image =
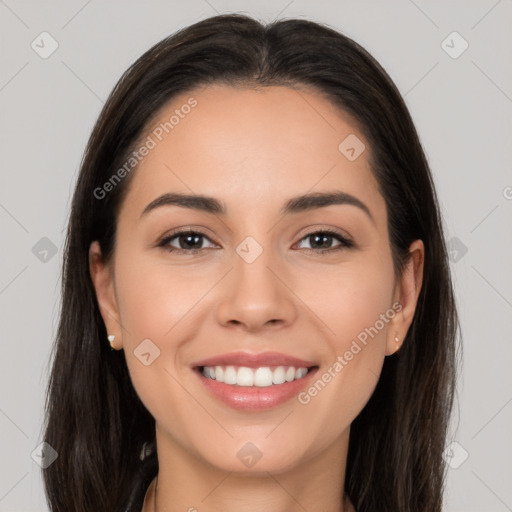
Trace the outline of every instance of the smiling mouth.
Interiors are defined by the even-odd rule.
[[[194,369],[206,378],[214,380],[218,382],[239,387],[257,387],[261,388],[278,386],[295,381],[301,380],[307,375],[318,368],[318,366],[305,367],[283,366],[263,366],[256,368],[245,367],[245,366],[224,365],[222,366],[199,366]]]

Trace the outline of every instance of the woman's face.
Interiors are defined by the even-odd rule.
[[[100,263],[98,243],[91,245],[91,271],[108,334],[115,334],[117,348],[123,348],[133,384],[144,405],[156,420],[159,439],[171,450],[183,452],[226,471],[285,471],[346,444],[351,423],[368,401],[377,383],[385,356],[393,353],[408,331],[421,283],[422,243],[414,242],[414,257],[399,281],[394,276],[385,205],[369,166],[369,145],[360,132],[330,102],[311,91],[277,87],[241,89],[215,85],[177,97],[161,111],[147,131],[146,147],[119,213],[114,257],[107,266]],[[208,196],[209,200],[188,200],[180,205],[164,199],[166,194]],[[237,353],[258,356],[273,351],[274,359],[228,359]],[[209,363],[219,380],[203,376],[200,367],[209,358],[218,359]],[[323,202],[297,197],[337,193]],[[305,376],[295,370],[303,366],[311,369]],[[302,359],[301,363],[292,364],[286,357]],[[177,231],[193,231],[192,235],[175,235]],[[244,367],[265,368],[256,373]]]

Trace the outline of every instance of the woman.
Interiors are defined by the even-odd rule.
[[[243,15],[222,15],[201,21],[156,44],[128,69],[110,95],[89,140],[74,195],[64,256],[61,315],[46,407],[45,439],[59,456],[43,473],[48,500],[52,512],[219,510],[440,512],[445,474],[443,455],[455,387],[458,323],[439,209],[431,174],[409,113],[394,84],[377,62],[353,40],[325,26],[302,20],[277,21],[266,26]]]

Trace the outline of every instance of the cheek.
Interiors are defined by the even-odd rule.
[[[369,399],[378,381],[385,355],[387,329],[396,312],[392,305],[394,278],[391,260],[382,259],[371,262],[366,261],[336,273],[322,283],[328,292],[324,294],[324,300],[316,302],[314,309],[318,316],[328,328],[329,359],[322,362],[323,366],[312,386],[304,391],[298,401],[310,411],[308,417],[315,418],[308,426],[313,431],[321,427],[322,423],[347,426],[359,413]],[[316,285],[310,296],[318,296],[319,290]]]
[[[126,341],[131,345],[138,343],[144,338],[151,338],[167,344],[172,337],[172,332],[175,326],[193,312],[194,307],[215,281],[216,276],[200,275],[196,272],[168,266],[160,263],[150,265],[142,263],[136,267],[133,265],[122,267],[116,273],[118,306],[122,322],[128,333]]]
[[[342,263],[332,271],[316,273],[307,277],[298,276],[295,287],[300,290],[300,296],[321,321],[326,329],[322,329],[330,340],[333,348],[339,353],[344,352],[354,338],[376,324],[380,334],[384,337],[387,325],[380,320],[391,306],[395,282],[394,278],[391,255],[380,254],[375,251],[369,252],[356,259]]]
[[[181,345],[187,343],[191,323],[197,322],[193,307],[208,288],[203,280],[203,287],[198,289],[201,280],[186,278],[186,272],[173,271],[167,266],[159,264],[149,265],[141,263],[136,266],[119,264],[116,270],[117,291],[119,312],[123,327],[123,347],[127,365],[132,383],[139,397],[153,417],[164,424],[169,423],[169,411],[179,411],[182,424],[187,416],[194,414],[194,403],[180,385],[181,376],[177,368]]]
[[[133,259],[126,265],[120,257],[116,269],[116,292],[120,317],[123,329],[123,347],[132,383],[142,401],[155,417],[165,418],[171,404],[173,408],[191,414],[194,410],[188,410],[190,398],[187,394],[180,391],[180,386],[177,381],[182,379],[182,348],[189,343],[198,326],[207,319],[199,301],[218,280],[218,275],[208,275],[179,268],[172,268],[168,265],[153,262],[149,264],[141,259],[135,264]]]

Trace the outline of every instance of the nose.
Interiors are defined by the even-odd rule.
[[[223,326],[232,328],[238,326],[248,332],[257,332],[261,330],[283,328],[292,324],[297,316],[297,310],[294,301],[295,296],[292,289],[287,285],[285,273],[279,271],[279,267],[271,257],[271,250],[266,250],[254,261],[249,263],[235,253],[234,260],[234,267],[224,280],[217,304],[216,313],[218,322]]]

